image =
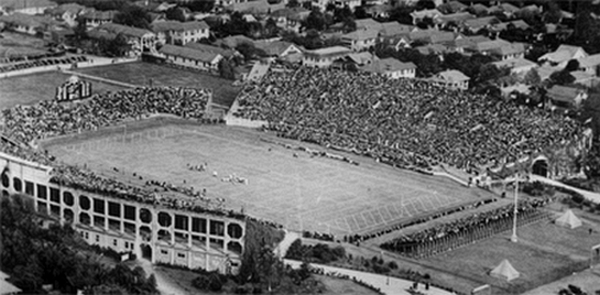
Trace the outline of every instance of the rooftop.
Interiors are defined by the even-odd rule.
[[[378,38],[379,34],[379,30],[375,29],[367,29],[365,30],[357,30],[343,35],[342,37],[343,39],[347,39],[359,41]]]
[[[134,27],[131,27],[119,24],[111,23],[106,23],[101,25],[93,30],[102,31],[114,34],[122,34],[126,36],[142,38],[148,34],[152,34],[151,31]]]
[[[193,49],[210,53],[219,54],[223,56],[228,58],[233,56],[236,53],[232,50],[223,48],[211,45],[193,42],[189,42],[184,46]]]
[[[161,53],[167,55],[175,56],[205,62],[212,62],[215,58],[219,56],[219,54],[191,48],[172,45],[167,44],[162,47],[159,51]]]
[[[600,65],[600,54],[594,54],[596,55],[592,55],[578,59],[577,61],[578,61],[581,68],[594,67]]]
[[[188,22],[170,21],[162,21],[160,22],[155,22],[151,27],[154,32],[177,31],[183,31],[198,30],[207,29],[210,27],[203,21],[192,21]]]
[[[352,51],[348,48],[341,46],[332,46],[334,47],[330,47],[307,51],[307,53],[315,55],[323,56],[332,55],[336,55],[347,54],[351,52]]]
[[[498,67],[503,67],[516,68],[532,66],[537,66],[537,63],[536,63],[524,58],[516,58],[514,59],[510,59],[496,62],[492,63]]]
[[[365,66],[362,69],[366,71],[378,73],[383,74],[390,72],[394,72],[403,70],[408,69],[416,69],[416,65],[412,62],[404,63],[394,58],[386,58],[384,59],[375,59],[372,63]]]
[[[57,6],[57,4],[51,1],[47,0],[29,0],[25,1],[21,0],[4,0],[0,1],[0,7],[6,8],[10,8],[16,10],[24,9],[29,8],[40,8]]]
[[[576,88],[558,85],[554,85],[553,87],[547,90],[547,94],[551,99],[560,101],[569,102],[574,102],[574,100],[579,94],[585,92],[581,89]]]
[[[281,56],[286,50],[292,46],[295,46],[295,44],[288,42],[282,41],[266,42],[262,41],[264,42],[256,42],[254,43],[257,48],[261,49],[269,56]]]
[[[587,55],[580,46],[564,45],[560,45],[554,52],[548,53],[538,58],[538,61],[548,60],[548,61],[560,63],[561,62],[567,61],[573,58],[577,51],[581,50]]]
[[[435,78],[441,80],[448,82],[461,82],[470,80],[470,78],[461,72],[457,70],[447,70],[442,72],[441,72],[436,75]]]

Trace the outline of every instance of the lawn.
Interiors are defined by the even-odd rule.
[[[588,264],[589,247],[600,242],[600,234],[596,232],[591,235],[587,232],[590,226],[598,226],[588,224],[576,229],[568,229],[557,226],[549,220],[519,228],[518,232],[519,240],[517,244],[510,241],[510,232],[436,256],[425,259],[426,264],[468,277],[475,281],[492,285],[496,293],[507,293],[518,294],[539,286],[546,284],[585,269]],[[508,259],[515,269],[520,272],[520,277],[510,282],[506,282],[488,275],[490,271],[504,259]]]
[[[254,130],[224,126],[170,125],[138,128],[142,122],[125,128],[116,128],[115,132],[87,133],[83,139],[60,139],[46,147],[61,160],[74,164],[85,164],[95,170],[110,174],[114,166],[122,173],[116,176],[123,179],[136,173],[145,179],[162,180],[178,185],[192,186],[197,190],[205,188],[209,198],[223,197],[226,201],[224,206],[236,210],[241,210],[255,217],[275,221],[293,230],[307,230],[333,233],[337,235],[369,232],[441,209],[492,197],[491,193],[481,190],[464,187],[446,178],[428,176],[399,169],[376,163],[371,159],[348,154],[361,165],[356,166],[342,161],[312,156],[305,152],[290,149],[261,139],[276,140],[321,150],[322,147],[280,139],[270,134]],[[187,165],[196,165],[208,163],[208,171],[202,172],[188,170]],[[248,179],[247,185],[222,180],[234,175]]]
[[[61,73],[57,71],[49,72],[0,79],[0,109],[4,109],[13,107],[17,105],[31,105],[43,100],[48,100],[53,99],[56,92],[56,88],[64,83],[71,75]],[[92,83],[92,93],[100,93],[108,91],[116,91],[126,89],[119,86],[93,81],[88,81]],[[82,81],[87,79],[80,78]]]
[[[213,89],[213,102],[227,107],[231,106],[241,87],[232,86],[233,81],[195,71],[176,68],[168,66],[144,62],[119,64],[89,68],[76,69],[76,71],[86,74],[143,86],[147,86],[151,84],[154,86],[173,86],[184,87],[207,88]]]

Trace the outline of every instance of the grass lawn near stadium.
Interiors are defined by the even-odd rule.
[[[569,229],[555,225],[551,220],[544,220],[518,229],[518,244],[510,241],[511,232],[509,231],[491,238],[444,253],[424,259],[424,263],[470,278],[474,281],[490,284],[494,294],[518,294],[549,283],[583,270],[588,266],[590,249],[594,245],[598,244],[600,240],[600,233],[596,232],[591,235],[588,233],[589,228],[597,228],[598,224],[584,221],[584,225],[575,229]],[[510,282],[489,276],[489,272],[498,265],[503,259],[507,259],[516,270],[520,272],[520,277]]]
[[[110,65],[88,68],[82,68],[75,70],[78,72],[107,79],[119,81],[141,86],[149,86],[152,79],[152,86],[170,86],[200,88],[208,88],[213,89],[213,103],[229,107],[232,103],[241,88],[232,85],[233,81],[221,78],[213,75],[201,73],[197,71],[183,69],[157,64],[145,62],[127,63]]]
[[[52,100],[56,94],[56,88],[68,80],[71,75],[62,73],[58,71],[49,72],[33,74],[0,79],[0,109],[5,109],[13,107],[17,105],[31,105],[43,100]],[[118,91],[126,88],[120,86],[98,82],[99,81],[90,80],[80,77],[80,80],[91,82],[92,86],[92,93],[100,93],[108,91]]]
[[[371,159],[352,155],[347,155],[361,165],[357,166],[342,161],[319,157],[312,157],[307,153],[262,140],[267,139],[323,150],[321,147],[278,138],[271,134],[255,130],[217,125],[182,125],[166,124],[155,121],[142,121],[120,128],[85,134],[80,137],[61,138],[44,146],[62,161],[73,164],[86,165],[94,170],[121,178],[131,178],[134,172],[143,178],[140,184],[149,179],[165,181],[178,185],[193,186],[197,191],[206,188],[209,198],[223,197],[226,201],[225,207],[238,211],[243,208],[246,213],[256,217],[275,221],[293,230],[307,230],[337,234],[362,233],[377,230],[399,222],[422,216],[445,207],[451,207],[493,197],[491,193],[478,189],[465,187],[445,178],[428,176],[376,163]],[[234,175],[248,179],[248,185],[222,181],[222,177]],[[196,165],[208,162],[208,171],[200,172],[188,170],[187,164]],[[218,177],[213,177],[213,171],[218,172]],[[113,172],[113,167],[118,169],[119,173]]]

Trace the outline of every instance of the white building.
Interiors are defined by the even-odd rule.
[[[416,72],[416,66],[413,62],[404,63],[394,58],[387,58],[383,59],[376,59],[371,63],[363,67],[362,70],[370,72],[377,73],[381,74],[393,79],[402,78],[415,78]]]
[[[180,22],[178,21],[163,21],[152,24],[152,30],[157,36],[158,43],[164,44],[179,45],[184,45],[191,42],[196,42],[202,39],[208,38],[210,33],[210,27],[203,21]]]
[[[167,62],[173,64],[206,71],[217,71],[219,63],[224,57],[220,54],[196,49],[188,47],[184,47],[166,44],[159,51],[160,54],[164,55]]]
[[[435,84],[442,87],[459,90],[467,90],[469,86],[469,82],[470,78],[461,72],[457,70],[448,70],[439,73],[428,79]]]
[[[310,51],[306,51],[302,59],[302,65],[312,67],[327,67],[331,66],[334,61],[344,57],[351,53],[351,50],[345,47],[339,46],[334,46]]]

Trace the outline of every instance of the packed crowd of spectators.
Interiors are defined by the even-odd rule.
[[[330,147],[370,156],[382,162],[408,168],[413,167],[428,168],[441,162],[467,170],[477,171],[483,167],[495,167],[512,162],[518,157],[551,148],[573,139],[582,131],[581,124],[566,117],[496,99],[435,86],[428,82],[411,79],[390,79],[378,74],[303,67],[289,72],[270,72],[261,81],[249,84],[242,91],[238,98],[240,107],[234,115],[247,119],[268,121],[267,129],[276,131],[280,136],[317,143]]]
[[[24,61],[21,62],[2,65],[0,65],[0,73],[26,69],[37,67],[56,65],[67,65],[87,61],[87,58],[84,56],[68,56],[70,57],[55,58],[43,59]]]
[[[85,103],[71,104],[66,104],[51,100],[44,101],[32,106],[19,106],[3,111],[4,133],[14,140],[28,144],[35,140],[61,135],[93,130],[127,121],[134,120],[158,113],[175,115],[184,118],[199,119],[203,117],[211,92],[205,89],[183,88],[165,87],[167,88],[140,88],[96,95]]]
[[[421,250],[425,244],[442,244],[459,235],[473,235],[476,230],[488,231],[492,230],[494,226],[501,225],[510,225],[513,219],[514,213],[514,205],[511,204],[489,211],[479,213],[447,223],[442,223],[435,226],[394,239],[381,244],[380,246],[384,249],[408,255]],[[523,218],[534,217],[538,210],[550,202],[550,198],[544,199],[526,199],[519,202],[517,209],[517,217]]]

